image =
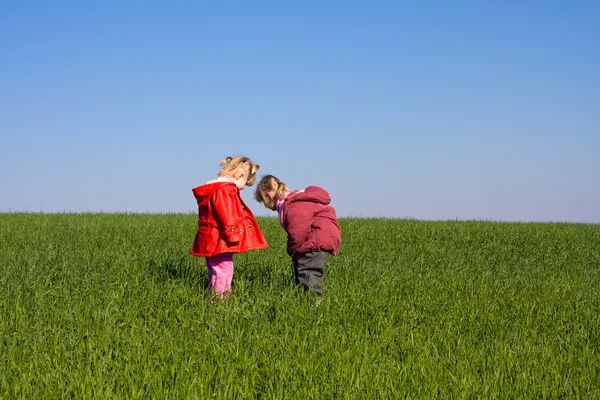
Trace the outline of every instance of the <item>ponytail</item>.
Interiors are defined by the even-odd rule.
[[[230,156],[226,156],[220,163],[220,166],[224,168],[225,167],[234,159]]]

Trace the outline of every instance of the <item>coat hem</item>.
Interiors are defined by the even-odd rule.
[[[190,249],[190,254],[197,257],[212,257],[216,255],[227,253],[229,253],[240,254],[249,251],[251,251],[263,249],[268,247],[268,245],[266,246],[262,246],[249,248],[243,251],[235,250],[233,250],[233,249],[217,253],[200,253],[194,252]]]

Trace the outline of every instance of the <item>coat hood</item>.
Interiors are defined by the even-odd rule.
[[[328,205],[331,201],[329,193],[324,189],[320,187],[314,186],[309,186],[302,192],[292,192],[290,197],[287,201],[288,204],[305,201],[313,202]]]
[[[209,199],[213,193],[216,189],[226,185],[228,186],[231,185],[233,191],[233,188],[237,188],[234,183],[226,182],[211,182],[199,186],[192,189],[193,193],[195,197],[198,202]]]

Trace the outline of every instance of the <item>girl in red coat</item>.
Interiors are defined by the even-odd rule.
[[[253,163],[248,157],[226,157],[221,163],[222,167],[217,178],[193,189],[193,193],[197,201],[199,218],[197,231],[190,254],[206,258],[209,279],[208,286],[209,291],[216,293],[222,300],[230,290],[234,269],[233,260],[233,254],[264,248],[268,245],[251,210],[244,203],[239,192],[246,186],[251,186],[255,183],[256,175],[259,165]]]
[[[302,285],[305,290],[313,291],[320,295],[323,289],[322,284],[326,260],[330,254],[336,255],[340,249],[341,239],[341,230],[336,215],[335,209],[329,205],[331,200],[328,191],[316,186],[310,186],[303,190],[289,190],[285,184],[271,174],[262,178],[256,190],[255,195],[256,200],[272,210],[278,212],[281,226],[288,233],[287,250],[292,259],[296,284]]]

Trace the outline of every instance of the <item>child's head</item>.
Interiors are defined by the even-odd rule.
[[[218,175],[219,177],[228,176],[233,178],[237,187],[241,190],[246,186],[251,186],[255,183],[256,177],[256,173],[260,167],[259,165],[252,162],[252,160],[246,157],[238,156],[234,157],[227,157],[221,161],[221,169]]]
[[[284,198],[285,194],[289,191],[286,185],[274,176],[272,175],[267,175],[262,178],[255,191],[255,198],[259,203],[263,203],[266,207],[272,210],[276,210],[278,200]]]

